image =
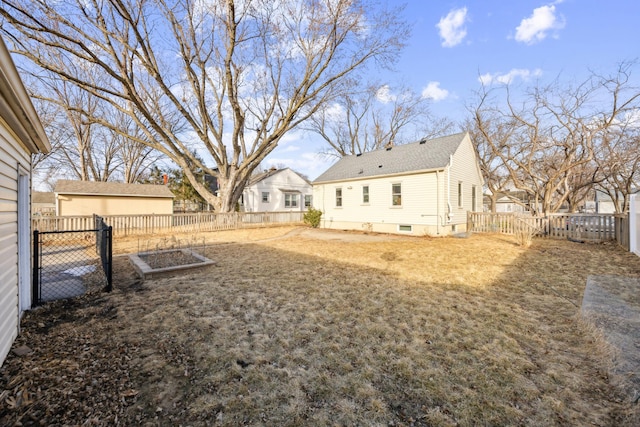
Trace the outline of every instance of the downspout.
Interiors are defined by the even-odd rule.
[[[450,223],[452,220],[452,209],[450,201],[450,180],[451,168],[453,161],[453,155],[450,155],[450,159],[449,164],[447,170],[447,206],[448,210],[447,215],[447,223]]]
[[[440,207],[440,171],[436,171],[436,184],[437,190],[436,209],[437,207],[436,216],[436,230],[438,236],[440,233],[440,212],[441,214]]]
[[[322,208],[324,219],[322,222],[323,223],[323,227],[321,228],[326,228],[326,213],[325,202],[326,202],[325,198],[325,194],[326,184],[323,184],[322,188],[323,194],[322,199],[323,203],[322,204]]]

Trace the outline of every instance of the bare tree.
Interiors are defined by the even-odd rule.
[[[473,117],[467,121],[465,126],[477,151],[480,168],[484,178],[485,186],[489,191],[490,211],[496,213],[497,201],[503,194],[507,195],[512,185],[509,172],[503,163],[501,153],[505,152],[512,139],[516,126],[500,111],[494,107],[488,105],[490,101],[490,92],[483,86],[482,91],[478,93],[478,102],[476,106],[469,107]],[[512,198],[513,203],[521,203],[520,198]]]
[[[632,111],[638,111],[639,92],[628,84],[630,68],[621,66],[615,75],[608,77],[593,75],[578,86],[560,85],[557,81],[545,87],[537,86],[529,90],[520,102],[515,101],[508,85],[498,89],[504,96],[503,103],[487,103],[487,92],[482,92],[475,113],[475,124],[481,131],[483,138],[478,140],[488,154],[489,174],[504,170],[515,187],[528,193],[533,200],[531,207],[534,212],[543,214],[555,212],[566,203],[572,211],[584,200],[591,186],[603,180],[603,168],[596,160],[596,145],[618,125],[620,118]],[[508,135],[504,138],[489,137],[494,135]]]
[[[596,161],[601,172],[601,179],[596,187],[609,196],[613,202],[616,213],[622,213],[627,211],[629,207],[630,195],[640,187],[640,129],[640,117],[630,116],[624,118],[601,135],[596,146],[597,152]]]
[[[416,135],[408,136],[406,131],[430,119],[427,100],[411,90],[404,88],[398,89],[398,94],[394,94],[388,85],[369,85],[361,90],[357,90],[358,85],[354,82],[347,92],[338,96],[332,103],[326,104],[311,117],[307,129],[320,135],[326,143],[327,147],[323,154],[338,157],[362,153],[378,149],[390,144],[400,144],[411,141]]]
[[[158,153],[147,145],[137,142],[145,136],[135,125],[129,116],[124,114],[99,100],[94,96],[66,82],[53,77],[44,80],[41,74],[36,82],[30,85],[33,98],[53,146],[51,152],[46,156],[34,158],[34,169],[52,178],[56,175],[70,176],[82,181],[98,181],[121,180],[128,183],[138,182],[152,163],[158,159]],[[112,124],[113,127],[107,128],[91,119],[98,115]],[[136,140],[127,139],[128,134],[137,135]],[[112,130],[116,125],[119,131]]]
[[[346,80],[368,64],[385,65],[395,61],[408,34],[408,27],[398,19],[398,10],[384,10],[367,0],[323,0],[304,2],[293,0],[213,0],[209,1],[191,0],[62,0],[53,3],[47,0],[1,0],[0,14],[5,20],[1,30],[13,43],[13,50],[38,66],[69,81],[130,117],[145,134],[144,139],[128,134],[124,135],[158,150],[182,168],[198,192],[221,212],[232,210],[253,170],[277,145],[284,134],[312,115]],[[193,176],[196,168],[216,177],[220,187],[219,198]],[[78,64],[102,78],[96,81],[74,71]],[[118,132],[122,130],[98,116],[92,120]],[[194,151],[216,164],[214,169],[190,154]]]

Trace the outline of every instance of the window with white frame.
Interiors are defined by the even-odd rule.
[[[362,203],[365,204],[369,204],[369,187],[368,185],[364,185],[363,187],[362,185]]]
[[[269,203],[270,198],[269,196],[269,192],[262,192],[262,202],[265,203]]]
[[[304,204],[305,208],[308,208],[312,206],[312,195],[305,195],[304,198]]]
[[[458,182],[458,207],[461,208],[463,207],[463,184],[460,180],[460,182]]]
[[[285,193],[285,208],[294,208],[298,207],[298,195],[295,193]]]
[[[395,183],[393,184],[392,185],[392,206],[402,206],[402,195],[401,184],[399,183]]]
[[[335,201],[336,207],[342,207],[342,188],[336,188],[335,191]]]

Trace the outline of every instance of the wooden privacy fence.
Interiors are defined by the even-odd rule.
[[[259,227],[280,224],[289,224],[302,223],[304,212],[297,211],[295,212],[254,212],[208,213],[151,215],[106,215],[102,216],[105,222],[112,227],[114,236],[123,236],[137,234],[150,234],[162,232],[201,232]],[[59,216],[55,217],[33,217],[32,226],[34,230],[45,231],[61,231],[91,229],[94,225],[93,216]]]
[[[468,230],[472,232],[484,233],[491,232],[506,234],[515,234],[522,231],[530,231],[535,235],[552,238],[567,238],[585,241],[600,242],[615,240],[622,246],[629,250],[629,224],[627,215],[613,214],[550,214],[544,217],[537,217],[515,213],[468,212]]]

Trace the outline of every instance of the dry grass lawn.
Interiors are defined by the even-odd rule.
[[[115,290],[111,295],[95,294],[28,313],[16,346],[28,345],[34,352],[20,357],[11,354],[0,371],[0,424],[22,423],[124,425],[378,425],[382,426],[527,425],[638,425],[640,418],[625,389],[609,373],[610,352],[596,332],[580,320],[579,308],[588,274],[609,274],[640,277],[640,259],[613,245],[584,245],[563,241],[536,239],[528,249],[517,246],[510,237],[495,235],[475,235],[470,238],[409,238],[367,242],[362,239],[315,238],[302,229],[284,228],[217,233],[206,237],[208,245],[205,255],[218,263],[214,266],[139,283],[124,257],[117,260]],[[116,252],[130,252],[138,243],[134,239],[117,243]]]

